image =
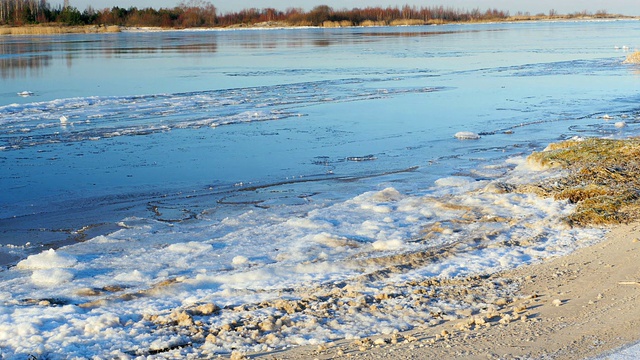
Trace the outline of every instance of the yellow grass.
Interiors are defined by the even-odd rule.
[[[75,26],[53,25],[33,25],[31,26],[4,26],[0,27],[0,35],[49,35],[75,33],[105,33],[120,32],[120,26]]]
[[[624,140],[598,139],[593,138],[582,141],[571,140],[551,145],[541,152],[536,152],[529,156],[528,161],[543,167],[558,167],[568,171],[568,175],[560,179],[555,179],[540,183],[521,187],[520,191],[536,193],[553,197],[560,200],[567,200],[577,205],[576,212],[566,219],[571,225],[588,225],[615,224],[637,219],[640,212],[640,139],[636,138]]]
[[[323,27],[327,28],[331,28],[350,27],[354,24],[350,21],[345,20],[341,21],[324,21],[323,23]]]
[[[626,61],[625,59],[624,63],[633,64],[640,64],[640,51],[635,51],[635,52],[627,56]]]
[[[362,26],[366,27],[377,26],[385,26],[388,24],[384,21],[379,21],[365,20],[359,25]]]
[[[408,26],[423,25],[426,23],[422,20],[416,19],[397,19],[399,20],[394,20],[389,24],[392,26]]]

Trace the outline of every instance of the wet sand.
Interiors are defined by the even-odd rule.
[[[640,300],[640,223],[615,226],[603,242],[579,250],[567,256],[551,259],[544,263],[522,267],[514,270],[485,278],[487,293],[492,291],[489,285],[497,281],[510,282],[519,286],[515,296],[507,299],[501,298],[488,306],[488,311],[469,314],[466,318],[442,322],[436,326],[427,326],[395,334],[356,340],[345,340],[318,346],[307,346],[281,351],[256,354],[235,354],[231,358],[274,359],[426,359],[430,358],[499,359],[523,358],[532,359],[583,359],[605,354],[620,347],[640,340],[640,308],[637,304]]]

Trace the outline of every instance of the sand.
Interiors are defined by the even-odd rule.
[[[601,243],[581,249],[569,255],[549,260],[540,264],[524,266],[515,270],[490,276],[483,281],[491,282],[501,279],[520,285],[515,297],[496,301],[494,313],[469,314],[468,318],[442,322],[438,325],[419,328],[406,332],[357,340],[345,340],[318,346],[309,346],[280,351],[256,354],[246,354],[246,358],[265,359],[438,359],[453,358],[476,359],[583,359],[601,355],[640,340],[640,249],[640,223],[615,226]]]

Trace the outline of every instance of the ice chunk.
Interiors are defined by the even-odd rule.
[[[21,91],[23,92],[18,92],[17,95],[22,97],[26,97],[33,96],[34,94],[33,92],[29,91]]]
[[[244,264],[248,262],[248,258],[244,256],[240,255],[236,256],[232,259],[232,264],[235,265],[240,265]]]
[[[355,156],[347,157],[346,160],[349,161],[359,162],[364,161],[372,161],[377,159],[374,155],[370,154],[371,155],[359,156]]]
[[[626,123],[623,121],[619,121],[621,122],[617,122],[613,125],[617,128],[621,128],[626,127]]]
[[[180,253],[184,254],[191,253],[200,253],[208,251],[212,249],[212,245],[204,243],[195,241],[191,242],[173,244],[167,247],[167,250],[176,253]]]
[[[74,274],[68,270],[63,269],[59,268],[51,268],[53,269],[35,270],[31,277],[32,282],[37,286],[48,287],[56,286],[70,281],[74,278]]]
[[[476,133],[467,131],[460,131],[462,132],[458,132],[453,136],[456,138],[460,140],[475,140],[480,139],[480,135]]]
[[[150,281],[150,278],[141,272],[137,270],[133,270],[132,272],[127,272],[119,274],[114,277],[114,280],[121,282],[141,282]]]
[[[108,328],[116,327],[120,326],[121,321],[119,317],[113,314],[107,313],[99,316],[88,317],[85,322],[84,329],[85,334],[96,334],[104,337],[104,330]]]
[[[27,259],[21,261],[17,264],[17,268],[19,269],[42,270],[58,268],[68,268],[73,266],[77,263],[77,259],[74,256],[58,253],[54,249],[50,249],[39,254],[29,256]]]
[[[390,240],[379,240],[373,243],[372,245],[375,250],[378,250],[382,251],[387,250],[396,250],[400,249],[403,245],[402,241],[398,239],[392,239]]]

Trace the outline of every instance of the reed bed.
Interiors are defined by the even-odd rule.
[[[624,63],[631,64],[640,64],[640,51],[635,51],[627,56],[624,62]]]
[[[623,223],[640,218],[640,139],[636,138],[620,140],[590,138],[583,140],[571,140],[551,145],[542,152],[535,152],[527,158],[529,162],[543,167],[565,169],[567,175],[559,179],[555,178],[537,184],[521,186],[519,192],[534,192],[544,196],[551,196],[559,200],[566,200],[577,205],[575,213],[569,216],[566,220],[570,225],[580,226],[591,225],[602,225]]]
[[[328,28],[335,28],[348,27],[352,27],[353,23],[351,21],[345,20],[341,20],[343,21],[324,21],[323,23],[323,27]]]
[[[362,22],[361,21],[360,26],[366,27],[381,26],[387,26],[387,22],[382,20],[380,21],[366,20]]]
[[[0,27],[0,35],[54,35],[59,34],[82,33],[111,33],[120,32],[121,30],[120,26],[63,26],[49,25],[39,26],[6,26]]]
[[[393,26],[410,26],[425,25],[425,21],[424,20],[416,19],[399,19],[391,21],[390,25]]]

